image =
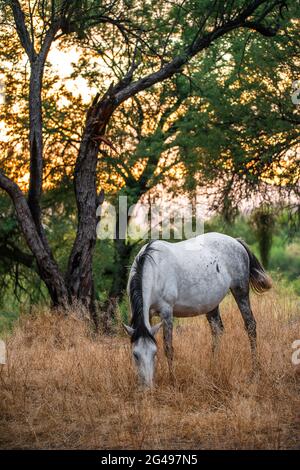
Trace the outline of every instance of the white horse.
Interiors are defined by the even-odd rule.
[[[171,375],[173,377],[172,366],[173,352],[172,341],[173,317],[187,317],[205,314],[210,325],[213,339],[213,352],[217,346],[219,336],[224,329],[220,315],[219,305],[230,289],[236,301],[243,318],[246,330],[249,337],[254,369],[257,363],[256,350],[256,322],[251,309],[249,298],[249,284],[256,292],[263,292],[271,288],[271,281],[258,260],[242,240],[218,233],[208,233],[191,239],[175,243],[157,240],[149,243],[142,248],[134,261],[130,271],[127,291],[129,295],[132,317],[130,326],[123,325],[131,338],[133,357],[142,383],[147,386],[152,386],[157,348],[155,334],[163,324],[164,346]],[[159,314],[162,322],[152,327],[150,321],[153,314]]]

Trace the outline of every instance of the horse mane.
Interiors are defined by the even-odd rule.
[[[155,249],[153,247],[153,241],[149,242],[143,252],[136,257],[133,267],[133,274],[130,281],[129,288],[129,294],[132,314],[131,325],[134,331],[131,337],[131,342],[135,342],[141,337],[149,339],[155,343],[157,342],[145,324],[143,312],[143,269],[146,261],[149,260],[153,261],[152,253]]]

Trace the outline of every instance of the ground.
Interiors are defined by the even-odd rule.
[[[73,315],[68,319],[58,317],[46,311],[23,317],[7,340],[8,357],[7,364],[0,367],[0,448],[12,448],[77,449],[81,448],[126,449],[290,449],[300,448],[300,373],[292,362],[292,343],[300,337],[300,310],[296,300],[273,289],[270,293],[252,298],[253,308],[257,320],[259,352],[262,370],[259,378],[250,378],[251,367],[249,346],[240,315],[231,297],[226,298],[221,308],[225,331],[218,357],[212,358],[210,332],[205,318],[187,319],[177,322],[174,341],[176,382],[171,385],[160,338],[155,390],[147,394],[138,389],[134,370],[131,364],[129,340],[121,335],[114,337],[94,336],[87,324]]]

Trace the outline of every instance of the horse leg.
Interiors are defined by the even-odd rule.
[[[249,338],[252,358],[253,372],[256,372],[259,368],[259,363],[257,355],[257,344],[256,321],[251,308],[249,296],[249,287],[245,288],[241,288],[240,286],[231,289],[233,295],[236,301],[243,318],[246,330]]]
[[[163,329],[164,351],[167,359],[170,376],[172,382],[174,381],[173,358],[173,346],[172,342],[173,336],[173,313],[172,308],[168,306],[163,308],[160,312],[160,316],[163,321]]]
[[[212,335],[212,349],[213,355],[219,348],[220,340],[220,336],[221,336],[224,330],[224,328],[220,314],[220,311],[219,306],[213,310],[207,313],[206,316],[210,326]]]

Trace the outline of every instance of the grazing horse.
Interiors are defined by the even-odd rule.
[[[161,325],[163,325],[164,347],[171,375],[173,377],[172,366],[173,352],[172,341],[173,317],[188,317],[205,314],[211,328],[214,352],[218,344],[218,339],[224,328],[220,314],[219,305],[230,289],[236,301],[243,318],[250,342],[254,370],[257,364],[256,345],[256,322],[251,309],[249,298],[249,284],[257,292],[261,293],[271,288],[271,280],[256,257],[242,240],[218,233],[207,233],[191,239],[175,243],[158,240],[146,244],[136,257],[130,271],[127,290],[129,296],[132,316],[130,326],[123,325],[131,339],[133,356],[141,382],[147,386],[152,386],[157,348],[155,336]],[[150,320],[153,314],[159,314],[162,322],[151,327]]]

